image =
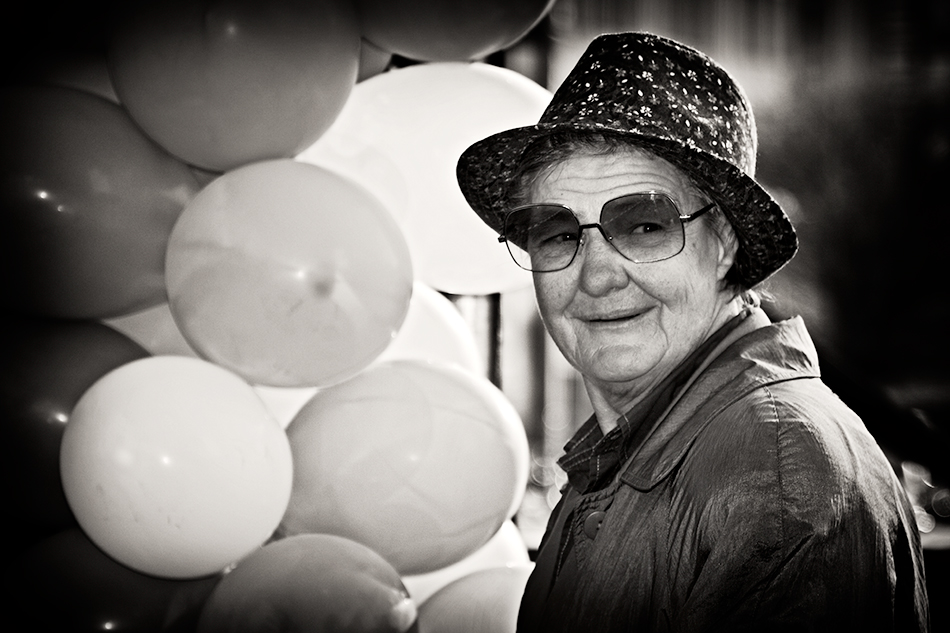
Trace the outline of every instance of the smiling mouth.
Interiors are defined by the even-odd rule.
[[[626,313],[613,316],[606,316],[586,319],[589,323],[598,324],[620,324],[631,321],[645,314],[650,309],[646,309],[631,313]]]

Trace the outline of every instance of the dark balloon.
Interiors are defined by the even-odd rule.
[[[164,302],[164,258],[168,235],[181,212],[200,187],[190,169],[146,137],[119,105],[87,91],[59,86],[19,86],[0,90],[0,216],[4,225],[0,240],[0,283],[4,289],[1,302],[8,312],[62,318],[102,318],[122,315]]]
[[[75,524],[64,495],[60,477],[59,456],[61,439],[72,409],[86,389],[105,373],[126,363],[148,356],[148,352],[130,339],[105,325],[96,322],[64,321],[8,317],[0,321],[0,448],[0,497],[3,501],[5,513],[4,529],[17,543],[34,542]]]
[[[63,53],[56,57],[49,56],[34,66],[34,83],[66,87],[88,92],[116,103],[120,103],[111,82],[106,59],[104,54],[99,55],[72,53]]]
[[[119,98],[133,118],[150,137],[182,160],[206,170],[223,172],[258,160],[292,157],[316,141],[338,115],[357,79],[360,50],[358,18],[350,0],[230,0],[219,2],[184,0],[164,0],[150,3],[127,3],[134,8],[118,18],[108,55],[110,71]]]
[[[99,550],[77,527],[55,535],[33,547],[3,569],[2,584],[4,630],[69,632],[75,631],[169,632],[186,633],[194,630],[201,608],[220,578],[213,576],[191,580],[167,580],[141,574],[121,565]]]
[[[361,42],[357,81],[360,82],[386,71],[392,59],[392,53],[384,50],[363,39]]]
[[[305,631],[314,633],[413,633],[417,631],[417,606],[410,597],[397,572],[385,559],[368,547],[344,538],[326,534],[309,534],[294,536],[269,543],[250,555],[224,576],[204,605],[198,625],[197,633],[281,633],[289,631]]]
[[[362,23],[362,36],[380,48],[413,60],[426,61],[462,61],[478,59],[511,46],[518,41],[551,10],[556,0],[356,0]]]

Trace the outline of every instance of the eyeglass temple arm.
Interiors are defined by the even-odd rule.
[[[699,217],[709,211],[713,208],[717,206],[717,204],[713,202],[690,214],[682,216],[678,216],[680,220],[685,223],[693,220]]]

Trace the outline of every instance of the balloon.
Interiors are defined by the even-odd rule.
[[[352,181],[321,168],[289,160],[271,160],[228,171],[201,191],[186,209],[169,238],[166,277],[172,313],[186,339],[204,357],[234,371],[253,383],[281,387],[322,386],[347,379],[369,365],[391,342],[406,316],[412,291],[412,267],[407,247],[397,224],[375,198]]]
[[[392,566],[377,553],[358,543],[336,536],[320,534],[295,536],[269,543],[243,561],[223,578],[205,605],[197,629],[198,633],[252,633],[290,631],[306,631],[314,633],[401,633],[414,629],[417,610]]]
[[[387,69],[392,58],[392,54],[377,47],[371,43],[363,39],[361,43],[357,81],[362,81],[383,72]]]
[[[415,282],[407,316],[396,337],[385,351],[378,357],[377,362],[404,359],[429,360],[446,363],[454,363],[476,374],[485,375],[485,365],[470,327],[451,301],[433,289],[420,282]]]
[[[362,19],[364,36],[379,47],[411,59],[423,61],[460,61],[477,59],[507,48],[519,40],[545,16],[555,4],[555,0],[469,0],[462,2],[455,0],[355,0]]]
[[[480,570],[501,567],[511,567],[530,563],[530,558],[526,545],[518,528],[511,520],[507,520],[493,537],[483,546],[462,560],[444,568],[423,574],[403,576],[402,580],[412,598],[421,605],[435,593],[453,581]]]
[[[119,101],[112,84],[105,56],[94,53],[76,53],[68,54],[60,52],[38,62],[33,72],[37,80],[48,84],[72,88],[85,91],[107,99],[118,104]]]
[[[481,570],[454,581],[429,598],[419,609],[419,633],[515,633],[522,595],[528,579],[534,567],[533,562],[518,565]]]
[[[197,354],[180,332],[167,301],[153,307],[122,316],[104,320],[105,324],[129,337],[154,355],[177,355],[197,357]]]
[[[443,62],[414,65],[388,71],[357,84],[343,110],[328,131],[298,158],[335,169],[334,156],[339,156],[344,166],[356,165],[358,157],[364,157],[361,174],[351,167],[346,173],[378,195],[401,224],[412,255],[416,279],[440,291],[462,295],[483,295],[529,287],[530,274],[514,265],[503,245],[497,243],[497,235],[483,223],[466,203],[458,187],[455,172],[459,155],[473,142],[505,129],[536,123],[551,97],[551,93],[518,72],[481,63]],[[390,174],[391,165],[399,170],[401,181]],[[369,184],[381,179],[392,185],[382,186]]]
[[[411,360],[375,364],[349,381],[320,391],[304,406],[287,428],[295,465],[293,491],[279,533],[286,535],[306,533],[331,533],[358,541],[377,551],[403,575],[423,573],[455,563],[485,544],[517,507],[527,484],[528,446],[522,421],[504,395],[486,379],[457,367]]]
[[[0,107],[0,169],[4,175],[0,199],[6,222],[0,247],[4,308],[9,311],[64,318],[100,318],[125,314],[164,301],[163,267],[166,244],[173,224],[199,187],[189,169],[145,137],[118,105],[87,92],[58,86],[24,86],[3,88]]]
[[[60,533],[34,546],[4,570],[2,594],[7,602],[3,609],[5,626],[13,625],[14,630],[45,631],[193,631],[205,601],[218,581],[216,576],[192,580],[169,580],[141,574],[118,563],[98,549],[77,527]]]
[[[122,365],[148,356],[147,351],[128,338],[99,323],[6,317],[0,335],[0,422],[0,466],[2,473],[0,496],[4,501],[6,532],[18,534],[7,542],[34,542],[76,524],[62,490],[59,463],[60,446],[64,430],[75,404],[89,387],[104,374]]]
[[[227,370],[196,358],[161,356],[135,361],[104,375],[79,400],[64,433],[61,450],[61,470],[66,497],[81,527],[98,546],[118,561],[143,573],[170,578],[189,578],[216,573],[247,555],[271,536],[287,505],[292,479],[291,456],[286,436],[249,385]]]
[[[259,160],[292,156],[314,142],[336,117],[356,82],[360,50],[359,28],[353,6],[345,0],[226,0],[219,2],[184,0],[138,3],[133,10],[120,18],[109,51],[109,62],[116,90],[123,104],[150,137],[187,163],[214,171],[224,171]]]
[[[286,388],[282,387],[273,387],[265,385],[254,385],[254,390],[264,403],[271,415],[281,424],[282,428],[286,428],[302,407],[317,393],[318,389],[314,387]]]
[[[222,172],[206,170],[195,166],[190,166],[192,173],[202,188],[222,174]]]
[[[320,141],[309,147],[295,157],[300,162],[319,166],[353,180],[377,197],[397,221],[404,221],[409,212],[409,190],[403,171],[397,164],[394,159],[373,145],[373,139],[359,137],[356,131],[339,129],[325,134]]]

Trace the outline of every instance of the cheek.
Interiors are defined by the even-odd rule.
[[[535,273],[534,278],[534,284],[536,300],[541,317],[545,322],[555,319],[564,312],[574,293],[569,279],[565,279],[562,274],[556,273],[539,274]]]
[[[687,250],[679,257],[668,261],[669,266],[662,270],[658,269],[649,279],[643,278],[641,284],[644,290],[658,300],[664,306],[662,311],[664,328],[670,334],[703,326],[706,316],[715,311],[715,306],[718,300],[720,283],[716,273],[716,258],[709,248]]]
[[[661,314],[662,327],[673,347],[693,347],[707,334],[712,320],[716,318],[719,301],[719,284],[715,275],[705,274],[696,269],[681,272],[680,283],[658,290],[664,307]]]
[[[556,273],[543,275],[541,280],[537,274],[534,282],[536,301],[539,313],[546,330],[558,347],[566,356],[570,356],[570,351],[575,345],[575,335],[565,314],[575,294],[574,287],[568,280],[555,279]]]

